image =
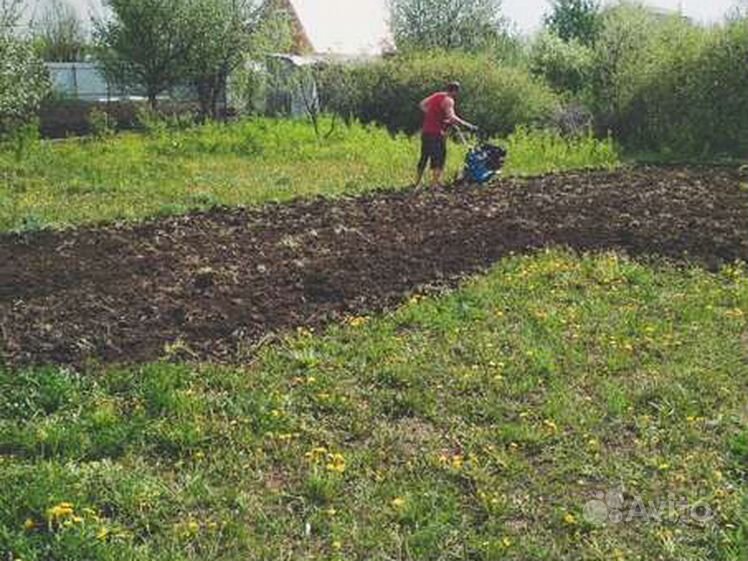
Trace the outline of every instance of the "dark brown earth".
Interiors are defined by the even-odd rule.
[[[614,172],[576,173],[526,180],[503,180],[491,188],[459,187],[424,192],[385,192],[354,199],[303,201],[253,210],[225,209],[133,225],[0,237],[0,360],[11,366],[45,363],[80,365],[90,359],[107,362],[139,362],[163,357],[169,344],[198,359],[231,360],[267,334],[298,326],[316,326],[342,314],[358,314],[380,310],[400,302],[406,295],[425,286],[449,284],[492,263],[508,254],[553,245],[582,250],[615,249],[634,255],[657,255],[698,261],[710,267],[737,259],[748,259],[748,178],[726,168],[644,168]]]

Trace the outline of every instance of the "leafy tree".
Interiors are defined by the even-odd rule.
[[[588,84],[593,68],[593,50],[574,39],[565,41],[553,33],[544,32],[538,35],[532,45],[530,52],[530,68],[534,75],[542,76],[555,90],[563,92],[580,93]]]
[[[600,29],[600,0],[553,0],[551,11],[545,18],[546,27],[552,32],[565,41],[576,40],[588,46],[594,42]]]
[[[732,9],[728,15],[728,20],[733,23],[740,21],[744,19],[748,19],[748,0],[738,0],[735,4]]]
[[[233,106],[241,112],[250,114],[265,111],[268,90],[271,86],[270,77],[261,64],[269,53],[276,53],[291,52],[294,44],[294,36],[289,14],[285,10],[272,9],[265,11],[269,4],[265,4],[262,12],[255,12],[253,20],[252,30],[249,36],[249,43],[242,57],[241,63],[231,75],[228,88]]]
[[[390,0],[391,25],[397,47],[404,51],[437,49],[475,51],[488,50],[502,42],[506,35],[505,30],[506,25],[501,13],[501,0]]]
[[[249,87],[249,72],[242,72],[248,60],[260,58],[275,47],[282,50],[293,42],[287,15],[267,12],[256,0],[109,0],[113,15],[110,20],[97,23],[96,35],[104,70],[111,81],[128,86],[138,85],[144,88],[152,108],[156,108],[157,95],[175,87],[191,85],[196,89],[203,117],[216,117],[221,94],[225,92],[231,76],[232,86]],[[241,75],[235,81],[231,75],[236,72]]]
[[[616,129],[617,116],[621,115],[632,99],[638,78],[635,69],[652,50],[650,46],[658,25],[650,10],[633,4],[622,3],[605,11],[602,17],[603,24],[595,46],[592,76],[590,77],[591,108],[598,117],[601,128],[609,128]]]
[[[184,84],[186,77],[190,74],[188,64],[196,57],[193,52],[200,39],[201,28],[195,26],[195,0],[109,0],[112,18],[96,21],[95,36],[99,49],[99,58],[105,74],[110,81],[129,87],[136,85],[144,88],[152,109],[156,109],[158,95],[178,85]]]
[[[36,54],[30,42],[15,39],[8,33],[0,34],[0,133],[4,134],[12,131],[33,119],[41,103],[48,94],[50,86],[49,77],[42,61]]]
[[[228,78],[244,59],[244,55],[252,45],[251,29],[259,27],[260,11],[256,9],[252,0],[196,0],[191,18],[194,23],[195,41],[191,48],[187,63],[190,82],[195,86],[200,101],[202,116],[217,117],[218,98],[225,89]]]
[[[21,16],[22,6],[20,0],[0,0],[0,134],[4,135],[17,129],[32,120],[41,103],[48,94],[50,86],[49,77],[42,61],[36,54],[28,41],[20,40],[13,35],[13,30]]]
[[[43,13],[35,28],[35,35],[41,56],[47,61],[62,62],[74,62],[82,60],[86,47],[86,32],[74,8],[65,0],[52,0]]]
[[[17,24],[23,12],[23,0],[0,0],[0,34],[9,34]]]

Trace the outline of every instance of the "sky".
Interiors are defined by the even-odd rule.
[[[308,33],[318,51],[323,52],[331,51],[352,54],[378,52],[389,37],[387,23],[387,0],[292,0],[307,28]],[[720,21],[738,0],[645,0],[645,3],[662,8],[676,10],[680,7],[684,14],[696,20],[709,23]],[[543,15],[548,9],[549,2],[545,0],[503,0],[504,15],[512,21],[521,32],[530,33],[541,25]],[[87,19],[92,10],[96,12],[101,4],[101,0],[68,0],[78,8],[80,14]],[[51,0],[25,0],[29,6],[42,6]]]
[[[302,18],[307,24],[312,41],[320,51],[331,50],[354,53],[373,50],[387,37],[387,15],[386,0],[292,0]],[[648,0],[644,3],[663,8],[677,10],[680,6],[684,14],[698,21],[709,22],[721,21],[737,0]],[[545,0],[503,0],[504,15],[514,22],[520,31],[529,33],[541,25],[543,15],[548,9],[549,2]]]

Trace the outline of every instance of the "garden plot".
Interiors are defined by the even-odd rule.
[[[551,246],[565,246],[578,250],[618,249],[632,254],[694,259],[711,267],[737,259],[748,259],[748,193],[741,173],[725,168],[640,168],[614,172],[572,173],[526,180],[504,180],[487,189],[460,187],[435,190],[376,193],[359,198],[301,201],[286,205],[271,205],[255,210],[223,209],[132,225],[15,235],[0,237],[0,360],[10,365],[53,363],[81,365],[90,359],[107,362],[140,362],[168,356],[233,361],[249,353],[267,334],[302,326],[318,326],[334,318],[359,315],[396,305],[411,293],[436,286],[448,286],[510,254]]]

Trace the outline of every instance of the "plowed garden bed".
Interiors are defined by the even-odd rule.
[[[581,250],[616,249],[635,255],[659,255],[697,260],[712,268],[727,260],[748,259],[748,179],[735,170],[712,168],[641,168],[616,172],[574,173],[527,180],[504,180],[490,188],[458,187],[432,191],[380,193],[354,199],[300,201],[289,205],[273,205],[254,210],[226,209],[139,224],[0,237],[0,361],[13,366],[48,362],[79,365],[90,359],[112,362],[133,362],[160,358],[171,352],[199,358],[230,360],[242,354],[265,335],[288,328],[319,325],[333,317],[376,311],[395,304],[408,294],[429,285],[443,285],[483,268],[509,253],[559,245]]]

